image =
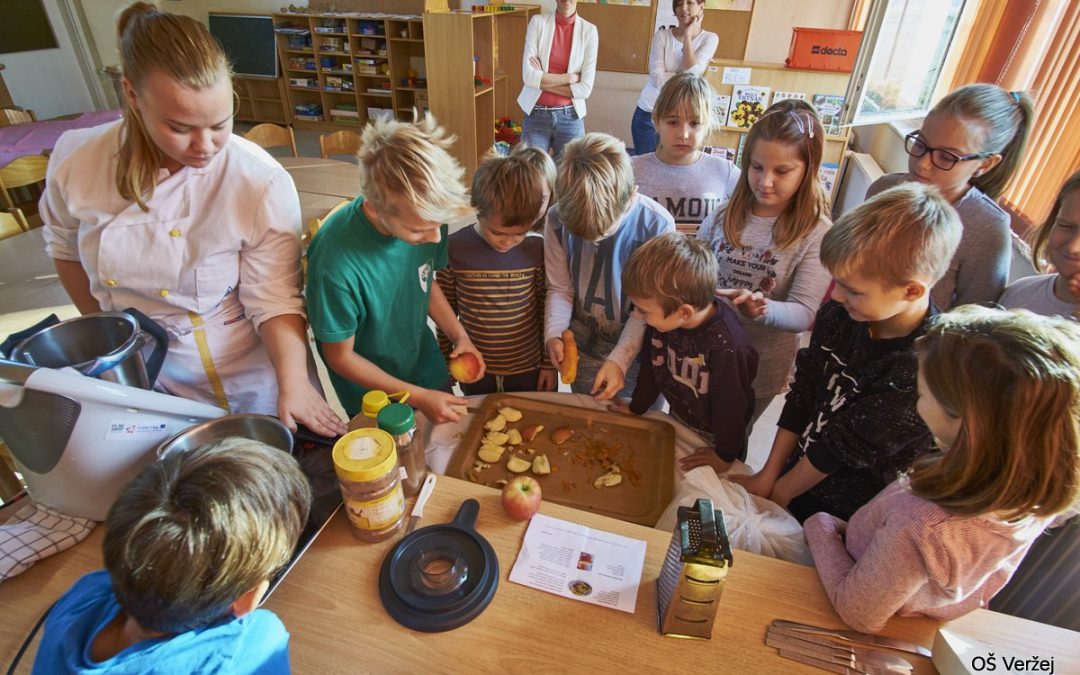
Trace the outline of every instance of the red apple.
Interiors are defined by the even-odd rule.
[[[481,368],[479,359],[471,352],[465,352],[451,359],[448,364],[450,374],[456,381],[464,383],[471,383],[477,381],[480,377]]]
[[[502,504],[508,516],[515,520],[528,520],[539,511],[542,497],[540,484],[530,476],[518,476],[511,480],[504,488],[502,492]]]

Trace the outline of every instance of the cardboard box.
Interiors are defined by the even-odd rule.
[[[794,27],[788,58],[784,62],[790,68],[846,72],[852,71],[861,41],[862,32],[813,28]]]

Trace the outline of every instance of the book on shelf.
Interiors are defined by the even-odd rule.
[[[728,95],[720,95],[715,95],[714,110],[715,123],[717,128],[726,126],[728,121],[728,111],[731,97]]]
[[[841,133],[840,122],[840,115],[843,108],[845,97],[841,95],[821,94],[815,94],[813,98],[813,104],[817,110],[826,133],[830,135],[838,135]]]
[[[838,170],[838,163],[831,162],[821,163],[819,170],[819,178],[825,191],[826,195],[831,195],[834,187]]]
[[[766,109],[771,88],[751,85],[737,85],[734,86],[729,108],[727,124],[733,127],[748,129],[759,119]]]
[[[787,100],[791,99],[796,100],[807,100],[807,94],[800,92],[795,92],[778,90],[773,93],[772,104],[776,103],[783,100]]]
[[[316,115],[300,114],[294,113],[294,118],[298,120],[305,121],[310,121],[319,122],[323,121],[322,115]]]

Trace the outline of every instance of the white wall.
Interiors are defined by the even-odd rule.
[[[755,0],[753,13],[744,60],[769,63],[783,63],[787,56],[790,45],[791,27],[804,27],[838,29],[846,29],[854,0]]]
[[[44,0],[44,5],[58,43],[59,48],[6,54],[0,57],[5,65],[4,79],[15,105],[33,110],[39,119],[93,110],[95,106],[69,37],[57,0]]]

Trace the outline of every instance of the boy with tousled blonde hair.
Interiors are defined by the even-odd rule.
[[[312,329],[340,401],[351,417],[360,412],[362,395],[370,389],[410,392],[409,402],[435,424],[460,419],[453,406],[464,405],[465,400],[451,394],[448,367],[426,322],[429,316],[453,343],[450,357],[472,352],[480,362],[479,377],[484,376],[483,360],[435,280],[435,271],[447,266],[446,222],[470,212],[461,180],[464,171],[448,152],[453,140],[428,115],[416,123],[378,119],[365,129],[358,154],[361,196],[327,218],[308,248],[308,304]]]
[[[184,672],[276,673],[289,672],[288,633],[274,614],[256,609],[268,588],[271,577],[289,561],[309,512],[312,491],[296,460],[288,453],[250,439],[230,438],[191,450],[173,452],[147,467],[126,487],[109,511],[103,548],[106,569],[84,576],[51,608],[34,666],[34,673],[77,672],[169,673]]]
[[[916,411],[917,360],[912,346],[937,310],[928,292],[944,273],[960,241],[962,228],[956,212],[933,186],[908,184],[885,191],[847,213],[826,233],[821,246],[821,258],[836,280],[831,300],[818,311],[809,347],[798,352],[795,378],[782,413],[770,455],[763,469],[753,476],[733,478],[755,494],[768,497],[787,508],[801,521],[820,510],[847,519],[931,448],[931,435]]]
[[[707,244],[682,233],[666,233],[647,242],[635,251],[623,271],[623,289],[634,304],[636,314],[647,324],[639,361],[642,365],[628,410],[643,415],[662,393],[671,407],[671,414],[711,444],[679,460],[683,470],[709,465],[718,473],[724,473],[736,459],[746,458],[747,427],[754,409],[753,380],[757,372],[758,356],[734,312],[713,294],[718,264]]]
[[[465,395],[512,391],[555,390],[556,378],[543,346],[543,321],[546,290],[543,239],[533,233],[542,224],[554,191],[555,167],[549,155],[538,148],[520,145],[506,158],[492,153],[479,167],[472,181],[471,204],[476,209],[478,222],[449,236],[449,264],[437,274],[437,281],[449,303],[484,358],[488,372],[479,381],[460,384]],[[451,341],[440,331],[440,347],[445,355],[451,352]]]
[[[675,230],[671,215],[650,198],[637,194],[629,159],[622,142],[607,134],[591,133],[566,145],[559,163],[556,184],[558,203],[547,213],[544,240],[548,293],[545,315],[546,346],[553,364],[557,366],[563,361],[562,331],[571,329],[579,349],[578,375],[571,388],[576,392],[593,394],[597,400],[609,400],[622,390],[627,397],[632,392],[639,366],[634,360],[641,346],[645,325],[639,318],[630,316],[630,303],[622,288],[622,270],[636,248],[653,237]]]

